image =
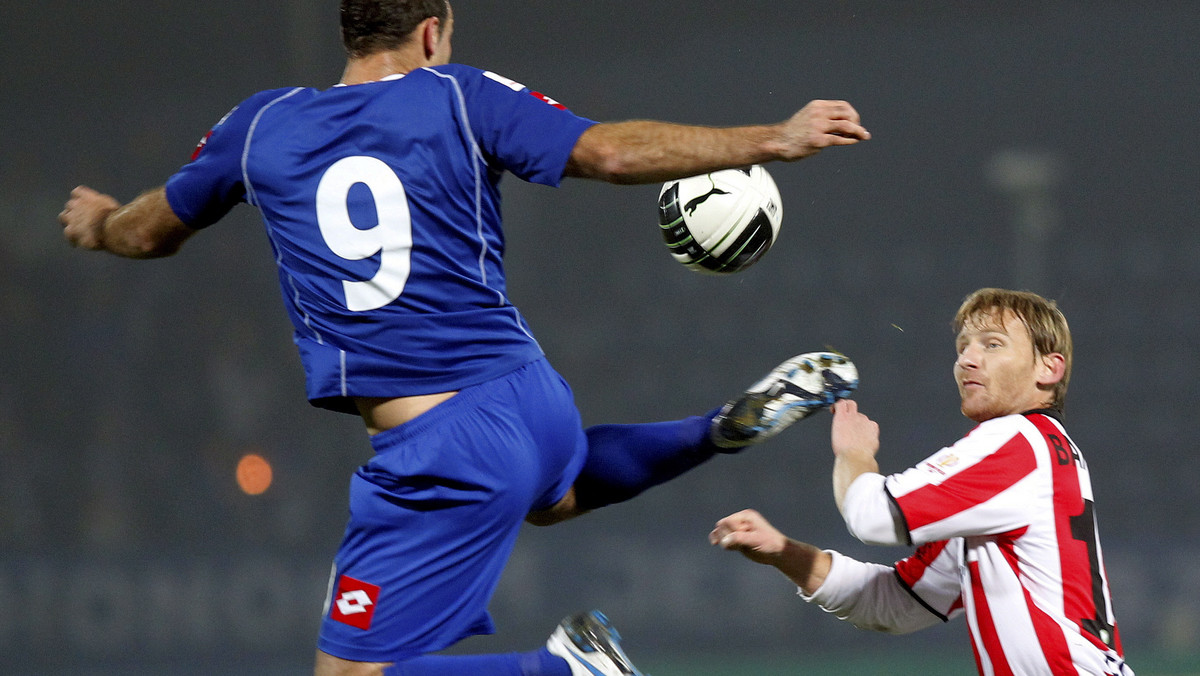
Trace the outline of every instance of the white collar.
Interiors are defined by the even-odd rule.
[[[377,82],[392,81],[400,79],[406,74],[402,73],[395,73],[376,80],[370,81],[355,84],[367,84]],[[336,87],[346,87],[351,85],[339,82],[332,86]]]

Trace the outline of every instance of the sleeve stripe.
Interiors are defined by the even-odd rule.
[[[932,614],[938,618],[944,623],[949,621],[949,617],[937,611],[920,597],[904,579],[897,569],[893,568],[893,574],[900,585],[913,599]]]
[[[908,520],[906,514],[885,483],[884,488],[885,495],[894,507],[893,513],[900,519],[900,526],[904,531],[907,545],[912,547],[913,543],[911,532],[908,526]]]

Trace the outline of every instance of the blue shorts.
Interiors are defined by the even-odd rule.
[[[486,608],[512,550],[518,532],[528,512],[552,507],[572,485],[586,458],[587,444],[570,388],[543,358],[500,378],[468,388],[415,419],[371,438],[376,455],[353,475],[350,487],[350,515],[343,541],[336,557],[318,647],[331,655],[353,661],[391,662],[441,650],[468,636],[495,631]]]

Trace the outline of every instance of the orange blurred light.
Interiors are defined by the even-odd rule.
[[[239,460],[236,470],[236,478],[238,485],[243,492],[249,495],[259,495],[263,493],[270,487],[273,477],[272,467],[266,459],[255,453],[248,453]]]

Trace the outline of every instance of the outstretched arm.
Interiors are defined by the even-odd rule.
[[[596,179],[612,183],[629,184],[653,183],[725,169],[772,161],[796,161],[813,155],[830,146],[851,145],[870,138],[870,133],[861,125],[858,112],[848,102],[819,100],[811,102],[786,121],[778,124],[734,127],[703,127],[642,120],[598,124],[584,131],[573,150],[564,173],[568,176]]]
[[[710,543],[742,554],[750,560],[777,568],[797,585],[804,600],[817,605],[859,628],[896,634],[907,633],[936,624],[947,617],[937,613],[902,585],[894,567],[860,561],[786,537],[755,510],[745,510],[719,520],[709,536]],[[957,597],[957,576],[941,575],[938,579],[947,581],[947,589],[937,591],[947,597],[938,604],[949,607]],[[952,563],[948,557],[943,563]]]
[[[195,231],[183,223],[172,210],[161,187],[146,192],[124,206],[113,198],[85,186],[75,188],[58,218],[64,227],[63,236],[74,246],[92,250],[104,250],[119,256],[131,258],[158,258],[174,254]]]
[[[727,550],[740,552],[747,558],[757,563],[773,566],[790,579],[807,595],[811,595],[821,586],[829,572],[832,560],[832,555],[812,545],[789,538],[776,529],[756,510],[744,510],[719,520],[709,536],[710,543]]]

